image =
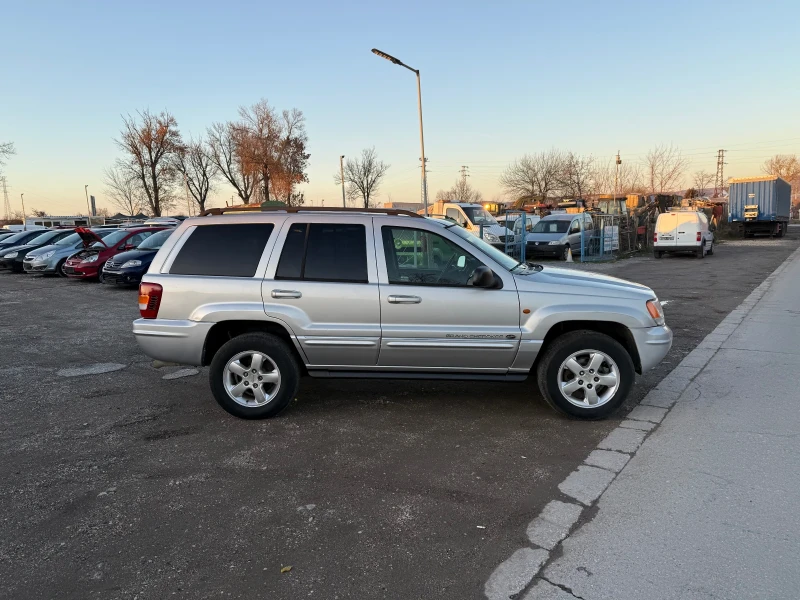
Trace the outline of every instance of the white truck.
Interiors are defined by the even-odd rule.
[[[482,233],[484,241],[501,250],[505,248],[506,242],[513,243],[517,241],[514,232],[498,222],[482,205],[474,203],[448,202],[437,201],[430,207],[429,212],[431,216],[443,218],[457,223],[479,238]]]

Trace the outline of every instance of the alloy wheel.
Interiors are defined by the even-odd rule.
[[[558,382],[561,393],[568,402],[580,408],[594,408],[604,405],[613,398],[620,385],[620,374],[618,366],[611,357],[604,353],[596,350],[582,350],[571,355],[562,363],[558,373]]]
[[[236,403],[246,407],[261,407],[273,400],[279,391],[281,383],[281,374],[276,363],[268,355],[255,351],[246,351],[237,354],[228,361],[223,372],[223,384],[228,394]]]

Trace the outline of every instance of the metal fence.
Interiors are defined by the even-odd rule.
[[[615,259],[620,253],[625,236],[621,234],[621,220],[620,215],[592,214],[593,228],[581,232],[581,250],[580,254],[581,262],[589,262]]]

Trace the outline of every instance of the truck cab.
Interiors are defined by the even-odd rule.
[[[484,241],[500,249],[504,248],[507,241],[511,243],[516,242],[516,237],[512,231],[498,222],[482,205],[470,203],[443,203],[440,209],[441,214],[448,220],[456,223],[476,236],[482,236]]]

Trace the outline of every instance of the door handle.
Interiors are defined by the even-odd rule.
[[[274,298],[278,299],[293,298],[297,299],[302,297],[301,292],[292,290],[279,290],[275,289],[277,290],[272,290],[271,295]]]
[[[417,296],[407,295],[388,295],[388,303],[399,304],[417,304],[421,303],[421,298]]]

